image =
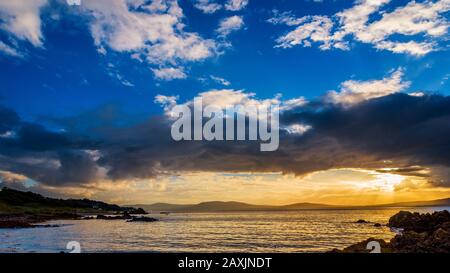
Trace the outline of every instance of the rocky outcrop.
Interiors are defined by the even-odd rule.
[[[97,215],[97,219],[104,220],[127,220],[127,222],[153,222],[158,221],[158,219],[150,217],[140,216],[141,217],[133,216],[132,216],[128,213],[126,212],[121,215],[115,216]]]
[[[127,221],[128,222],[153,222],[158,221],[158,219],[150,217],[133,217],[133,218]]]
[[[127,211],[129,215],[130,214],[148,214],[144,209],[140,208],[135,208],[131,209]]]
[[[44,215],[15,214],[4,215],[0,215],[0,228],[28,228],[51,227],[58,227],[58,225],[40,224],[36,224],[38,223],[53,220],[79,219],[79,216],[74,214],[67,214],[63,213],[65,214]]]
[[[444,211],[423,214],[401,211],[389,219],[388,226],[392,228],[400,229],[402,232],[394,237],[388,243],[382,240],[371,238],[362,242],[352,245],[342,250],[333,250],[333,252],[366,253],[372,251],[367,248],[367,244],[372,241],[376,241],[380,243],[382,253],[388,252],[403,253],[450,253],[450,212]]]
[[[403,229],[402,234],[394,237],[390,242],[393,248],[397,250],[397,252],[417,252],[450,253],[450,213],[445,211],[423,214],[401,211],[389,220],[388,226]]]
[[[11,220],[7,221],[3,220],[0,220],[0,228],[29,228],[33,227],[33,225],[27,222],[23,221]]]
[[[381,239],[370,238],[366,240],[355,244],[345,248],[341,250],[335,249],[330,252],[333,253],[368,253],[372,251],[372,249],[367,247],[368,246],[370,242],[376,241],[380,244],[381,252],[385,253],[389,253],[393,252],[392,248],[391,248],[390,244]]]
[[[97,215],[96,219],[103,220],[128,220],[133,218],[129,213],[125,212],[121,215],[115,215],[111,216],[105,215]]]
[[[450,214],[447,210],[443,211],[423,214],[416,213],[418,212],[413,213],[406,211],[401,211],[395,215],[390,218],[388,224],[389,227],[401,228],[405,231],[412,231],[420,233],[423,232],[431,232],[437,229],[443,224],[450,221]]]

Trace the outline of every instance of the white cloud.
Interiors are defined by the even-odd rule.
[[[219,10],[222,9],[222,5],[215,2],[216,1],[210,0],[196,0],[195,4],[194,2],[194,7],[200,10],[204,13],[206,14],[210,14],[214,13]]]
[[[303,106],[307,103],[307,100],[303,97],[297,97],[299,98],[288,99],[290,100],[283,101],[281,107],[280,105],[280,110],[282,111],[286,111],[290,110]]]
[[[154,102],[163,106],[165,112],[169,112],[171,109],[177,105],[178,96],[172,96],[159,95],[155,96]]]
[[[320,49],[325,50],[333,48],[348,50],[351,38],[363,43],[371,44],[377,49],[390,51],[396,53],[408,54],[416,56],[421,56],[438,49],[438,40],[446,37],[450,23],[443,15],[450,10],[450,0],[426,1],[419,3],[413,1],[390,12],[382,9],[391,0],[358,0],[353,7],[337,13],[333,16],[305,16],[298,19],[289,12],[281,13],[275,12],[275,16],[267,21],[273,24],[284,24],[290,26],[296,26],[296,29],[278,38],[276,47],[289,48],[298,45],[308,47],[317,42]],[[393,35],[402,35],[406,37],[410,36],[410,41],[396,41]],[[378,15],[379,18],[370,22],[371,15]]]
[[[284,129],[290,134],[298,135],[302,135],[313,127],[309,126],[311,125],[299,124],[293,124],[288,126],[287,126],[282,129]]]
[[[230,84],[232,83],[227,80],[223,78],[212,75],[210,75],[210,78],[214,81],[225,86],[227,86],[232,85]]]
[[[295,26],[300,24],[304,22],[307,18],[308,17],[297,18],[293,15],[291,11],[283,12],[281,13],[277,10],[273,10],[274,16],[266,21],[268,22],[276,25],[283,24],[290,26]]]
[[[23,57],[23,54],[19,52],[14,48],[6,44],[1,41],[0,42],[0,52],[7,55],[15,57]]]
[[[113,63],[108,63],[107,68],[107,72],[110,77],[117,80],[123,85],[129,87],[134,87],[134,84],[127,80],[116,68]]]
[[[198,33],[185,31],[184,16],[177,0],[154,0],[150,1],[138,0],[83,0],[79,7],[67,9],[78,16],[85,16],[88,20],[92,36],[100,54],[106,55],[108,50],[131,54],[132,58],[147,62],[150,66],[157,67],[177,66],[181,67],[190,62],[197,62],[213,56],[217,53],[217,46],[215,40],[202,38]],[[0,0],[0,28],[9,32],[19,39],[26,40],[36,46],[43,46],[44,38],[41,31],[41,25],[40,10],[46,5],[48,0],[16,0],[12,1]],[[10,55],[16,54],[11,48],[3,44],[1,50]],[[57,1],[62,5],[67,5],[66,1]],[[179,72],[177,78],[181,78]]]
[[[343,39],[347,35],[353,34],[353,33],[357,36],[365,31],[367,22],[369,21],[369,16],[380,9],[384,5],[390,2],[392,0],[363,0],[354,2],[357,3],[351,8],[345,10],[336,14],[337,19],[341,25],[338,31],[334,35],[334,39],[339,41]]]
[[[278,38],[276,47],[287,48],[299,45],[303,45],[305,47],[311,46],[311,42],[317,42],[321,43],[320,49],[329,49],[332,40],[331,35],[331,30],[333,26],[333,22],[329,18],[325,16],[314,16],[310,17],[304,17],[300,20],[304,22],[294,30],[283,36]]]
[[[0,138],[13,138],[15,136],[15,132],[13,131],[7,131],[5,132],[0,134]]]
[[[35,0],[31,1],[27,0],[0,0],[0,28],[9,32],[19,39],[28,41],[36,47],[41,47],[43,44],[43,38],[41,28],[40,10],[47,4],[47,0]]]
[[[367,100],[388,95],[402,91],[410,85],[410,82],[406,82],[402,80],[403,74],[403,70],[400,68],[391,73],[390,75],[380,80],[357,81],[353,80],[349,80],[342,83],[340,91],[331,91],[326,94],[325,100],[331,103],[339,104],[345,106],[350,106],[361,102]]]
[[[197,94],[195,98],[184,103],[182,105],[192,106],[196,97],[202,99],[203,106],[213,106],[223,110],[233,107],[239,106],[245,108],[252,106],[266,108],[275,105],[279,105],[281,111],[286,111],[305,104],[306,100],[302,97],[288,100],[285,101],[281,99],[281,95],[279,94],[272,98],[266,99],[262,99],[256,98],[256,94],[251,92],[245,92],[244,90],[226,89],[211,89],[211,90]],[[172,96],[170,97],[162,95],[157,95],[155,98],[155,102],[162,105],[164,108],[166,115],[170,117],[175,116],[172,112],[173,107],[180,104],[177,103],[178,96]]]
[[[423,92],[412,92],[410,93],[407,94],[414,97],[421,97],[425,96],[425,93]]]
[[[82,10],[91,16],[91,33],[98,48],[109,49],[120,52],[130,53],[133,58],[138,58],[158,67],[173,66],[181,67],[187,62],[201,61],[215,54],[216,43],[212,40],[204,39],[197,33],[184,31],[185,26],[183,22],[184,15],[176,0],[154,0],[149,3],[139,0],[120,0],[114,1],[102,0],[82,1]],[[161,79],[178,79],[187,77],[181,69],[154,69],[155,75]]]
[[[247,0],[227,0],[229,1],[225,4],[225,8],[228,10],[233,11],[237,11],[242,9],[246,7],[247,6],[249,1]]]
[[[216,31],[222,36],[227,36],[232,32],[236,31],[240,29],[244,26],[244,22],[242,16],[233,15],[235,16],[228,17],[224,19],[220,22],[219,27]]]
[[[436,37],[446,35],[449,23],[444,17],[440,15],[450,10],[450,0],[443,0],[433,2],[427,1],[420,3],[413,1],[409,2],[406,6],[397,8],[392,12],[383,14],[381,19],[368,25],[365,32],[359,33],[359,39],[363,41],[380,41],[393,34],[414,35],[421,33],[430,36]]]
[[[183,16],[182,11],[176,0],[155,0],[148,5],[144,4],[138,6],[147,12],[140,12],[132,10],[125,0],[114,1],[102,0],[95,1],[84,1],[82,5],[94,18],[92,22],[91,29],[95,42],[98,46],[105,45],[116,51],[133,52],[137,51],[146,56],[148,61],[152,63],[177,62],[177,60],[194,61],[206,58],[213,54],[214,41],[209,40],[204,40],[198,34],[183,31],[184,25],[182,21]]]
[[[421,42],[419,43],[414,41],[404,42],[381,41],[375,44],[375,48],[380,49],[388,50],[395,53],[404,53],[415,56],[422,56],[427,54],[430,52],[435,50],[435,43],[429,42]]]
[[[168,67],[170,68],[166,68],[152,69],[152,70],[156,78],[160,80],[168,80],[181,79],[185,79],[187,76],[183,70],[182,68],[178,68]]]

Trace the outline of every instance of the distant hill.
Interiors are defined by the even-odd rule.
[[[20,191],[4,187],[0,192],[0,213],[11,212],[21,212],[21,210],[51,209],[64,210],[76,209],[90,211],[109,211],[122,212],[135,210],[131,207],[123,207],[113,204],[109,204],[104,202],[85,199],[66,199],[68,200],[60,199],[50,198],[31,192]]]
[[[32,211],[46,209],[65,211],[70,210],[80,210],[88,212],[106,212],[110,211],[119,212],[131,212],[137,208],[142,208],[147,211],[162,212],[162,211],[173,212],[221,212],[244,211],[278,211],[322,209],[363,209],[378,208],[401,207],[415,207],[450,206],[450,198],[428,201],[405,202],[365,206],[341,206],[313,203],[297,203],[279,206],[263,205],[257,205],[240,202],[228,202],[218,201],[204,202],[196,204],[180,204],[158,203],[148,205],[142,204],[137,205],[121,206],[93,200],[85,199],[60,199],[50,198],[31,192],[25,192],[7,188],[3,188],[0,192],[0,213],[7,213],[28,211]]]
[[[214,201],[209,202],[204,202],[196,204],[188,204],[182,205],[162,203],[157,203],[149,205],[142,204],[136,205],[130,205],[133,207],[140,207],[148,211],[157,211],[180,212],[215,212],[238,211],[256,211],[287,210],[315,209],[323,209],[333,207],[329,205],[309,203],[299,203],[282,206],[260,205],[246,204],[248,203],[229,201],[231,202]]]
[[[324,209],[363,209],[378,208],[401,207],[423,207],[450,206],[450,198],[428,201],[407,202],[383,204],[367,206],[342,206],[313,203],[297,203],[279,206],[261,205],[256,205],[239,202],[226,202],[218,201],[204,202],[196,204],[173,204],[163,203],[147,204],[129,205],[132,207],[140,207],[148,211],[165,212],[220,212],[243,211],[278,211],[301,210],[306,210],[315,209],[319,210]]]
[[[436,207],[443,206],[441,207],[450,206],[450,198],[446,198],[444,199],[440,199],[428,201],[422,201],[406,202],[402,202],[386,204],[379,205],[377,206],[384,207]]]

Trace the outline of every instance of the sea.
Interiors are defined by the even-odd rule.
[[[382,209],[334,210],[265,211],[249,212],[199,213],[174,213],[167,215],[159,214],[147,215],[160,219],[156,222],[127,222],[123,220],[75,220],[51,221],[45,224],[59,225],[56,227],[44,227],[28,229],[0,229],[0,252],[42,252],[46,253],[79,251],[84,252],[233,252],[244,253],[281,252],[285,253],[304,252],[325,252],[336,248],[340,249],[371,237],[389,240],[397,233],[385,225],[390,217],[401,210],[414,211],[422,213],[443,210],[450,210],[450,207],[425,207],[423,208],[386,208]],[[356,223],[360,218],[369,222],[364,224]],[[375,227],[374,223],[381,223],[383,227]]]

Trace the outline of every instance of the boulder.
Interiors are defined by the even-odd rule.
[[[369,241],[379,241],[381,248],[381,252],[410,253],[450,253],[450,212],[444,211],[423,214],[404,211],[400,211],[389,219],[388,226],[392,228],[398,228],[403,230],[402,233],[397,235],[387,243],[381,240],[371,238],[367,240],[350,246],[341,250],[334,250],[331,252],[351,252],[358,253],[371,251],[365,249]],[[373,226],[382,226],[376,224]]]
[[[128,214],[148,214],[144,209],[140,208],[136,208],[128,211],[127,210]]]
[[[428,213],[425,214],[413,213],[405,211],[401,211],[390,218],[388,225],[390,227],[401,228],[406,231],[425,232],[432,232],[438,228],[441,225],[447,222],[450,222],[450,212],[446,211],[433,212],[432,214]]]
[[[133,217],[133,218],[127,221],[128,222],[153,222],[158,221],[158,219],[150,217]]]
[[[368,249],[367,247],[370,242],[375,241],[379,243],[380,244],[380,248],[382,253],[388,253],[392,252],[392,250],[389,244],[390,243],[388,243],[381,239],[370,238],[368,239],[360,242],[345,248],[342,250],[334,249],[330,252],[335,253],[369,253],[373,250],[372,249]]]
[[[31,228],[34,226],[30,224],[30,223],[22,221],[17,221],[14,220],[10,221],[0,221],[0,228]]]

